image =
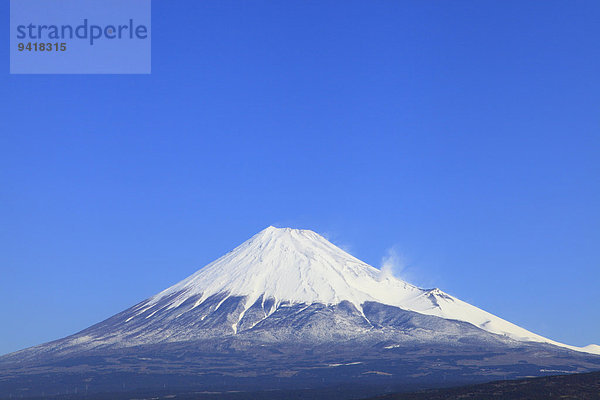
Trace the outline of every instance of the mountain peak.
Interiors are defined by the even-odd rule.
[[[269,226],[227,254],[198,271],[186,279],[155,296],[155,300],[177,292],[181,293],[182,298],[192,295],[200,295],[205,298],[218,293],[227,293],[234,296],[248,296],[249,303],[261,296],[297,303],[313,303],[336,304],[342,301],[348,301],[358,306],[366,301],[379,301],[383,293],[379,293],[381,276],[379,270],[361,261],[329,242],[325,238],[311,230],[280,228]],[[416,288],[390,276],[386,280],[393,283],[396,289]],[[385,292],[399,294],[396,290]]]
[[[310,241],[327,241],[322,236],[311,230],[286,227],[281,227],[269,226],[253,236],[250,240],[267,242],[271,240],[283,240],[292,241],[301,238],[306,239],[296,244],[300,245],[301,244],[306,245],[310,244]]]

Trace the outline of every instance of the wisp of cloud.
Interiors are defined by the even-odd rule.
[[[380,279],[382,280],[392,276],[401,279],[404,271],[406,267],[406,263],[404,259],[399,255],[397,250],[393,246],[387,250],[386,255],[382,259],[380,271]]]

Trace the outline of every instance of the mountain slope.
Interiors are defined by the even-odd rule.
[[[438,289],[424,290],[380,271],[345,252],[314,232],[307,230],[268,227],[229,253],[208,265],[186,279],[158,294],[139,306],[131,318],[151,318],[154,312],[158,312],[156,304],[167,298],[171,299],[161,310],[168,310],[176,308],[191,298],[195,299],[194,304],[186,313],[196,308],[212,296],[223,294],[245,297],[238,322],[232,321],[232,330],[235,334],[246,311],[260,299],[272,302],[266,316],[284,302],[304,304],[318,304],[332,305],[347,301],[360,311],[363,303],[370,301],[394,306],[419,313],[468,322],[491,333],[505,335],[514,340],[544,342],[576,350],[599,354],[598,348],[591,346],[580,348],[559,343],[533,333],[449,295]]]

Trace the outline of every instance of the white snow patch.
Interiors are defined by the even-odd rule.
[[[351,362],[349,363],[338,363],[328,364],[328,367],[335,367],[344,366],[355,365],[362,364],[362,362]]]

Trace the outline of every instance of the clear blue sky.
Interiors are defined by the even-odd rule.
[[[0,30],[5,72],[0,75],[0,354],[71,334],[116,313],[173,284],[271,224],[314,229],[367,262],[378,267],[387,250],[394,247],[409,264],[401,273],[422,286],[435,286],[539,334],[577,346],[600,342],[600,51],[600,3],[596,1],[250,1],[153,0],[153,71],[151,76],[9,76],[8,29]],[[0,4],[0,20],[8,24],[8,1]]]

